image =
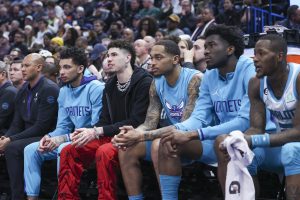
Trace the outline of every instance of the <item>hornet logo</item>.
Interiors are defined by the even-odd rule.
[[[183,114],[184,103],[182,99],[181,102],[177,105],[171,105],[166,99],[165,101],[166,107],[167,107],[170,113],[170,117],[178,121],[180,121]]]

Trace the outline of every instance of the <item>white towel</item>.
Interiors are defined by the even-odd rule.
[[[225,196],[225,200],[255,200],[255,190],[253,181],[251,176],[248,171],[247,166],[251,163],[254,156],[254,153],[250,150],[242,132],[238,131],[232,131],[229,135],[225,140],[223,144],[227,149],[229,155],[231,159],[227,166],[226,184],[225,191],[226,189]]]

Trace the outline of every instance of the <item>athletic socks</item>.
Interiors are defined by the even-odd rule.
[[[178,198],[178,188],[181,180],[181,176],[173,176],[163,175],[159,175],[161,188],[162,195],[162,199],[165,200],[177,200]]]
[[[137,194],[139,195],[129,196],[128,195],[128,199],[131,200],[143,200],[144,198],[143,194]]]

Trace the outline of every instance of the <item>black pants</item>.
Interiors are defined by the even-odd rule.
[[[11,200],[23,200],[24,198],[24,178],[23,174],[24,164],[23,159],[24,161],[24,157],[23,155],[24,149],[27,145],[40,140],[42,138],[40,137],[32,137],[34,138],[29,138],[13,141],[9,143],[5,150],[5,155],[7,168],[9,176],[10,181],[11,195],[12,196]]]

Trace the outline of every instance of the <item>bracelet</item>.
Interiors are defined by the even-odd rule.
[[[96,139],[99,139],[102,134],[100,133],[96,126],[93,127],[94,130]]]
[[[252,135],[251,138],[252,146],[253,148],[258,147],[269,147],[270,145],[270,137],[268,133],[264,133],[266,134]]]

